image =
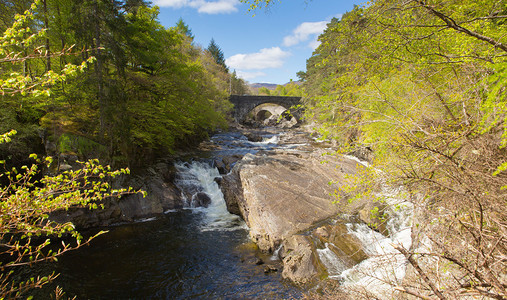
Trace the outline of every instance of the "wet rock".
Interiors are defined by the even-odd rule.
[[[233,169],[230,173],[222,177],[222,182],[220,187],[224,195],[224,198],[226,203],[227,209],[230,213],[242,216],[244,220],[246,216],[243,216],[238,204],[244,202],[243,191],[239,175],[239,169]]]
[[[277,269],[276,267],[271,265],[268,265],[264,267],[264,273],[266,274],[273,273],[278,271],[278,267]]]
[[[296,118],[292,118],[288,119],[286,118],[282,118],[277,124],[278,127],[283,128],[291,128],[298,124]]]
[[[215,177],[214,180],[219,186],[222,184],[222,177]]]
[[[144,175],[129,177],[118,177],[117,181],[112,184],[116,187],[123,186],[131,186],[135,189],[141,189],[147,192],[146,198],[140,193],[126,195],[119,199],[115,198],[107,199],[103,202],[104,209],[91,210],[87,208],[70,208],[66,210],[55,211],[50,214],[50,219],[60,223],[71,222],[79,229],[103,226],[108,226],[114,224],[133,221],[137,219],[152,217],[161,214],[165,211],[171,209],[181,208],[183,204],[180,192],[169,180],[174,177],[172,168],[169,164],[167,167],[159,166],[148,168]]]
[[[288,279],[297,284],[308,284],[318,278],[320,273],[325,272],[325,268],[319,264],[319,261],[313,248],[309,237],[300,235],[294,235],[284,241],[284,251],[280,254],[283,258],[283,268],[282,277]]]
[[[363,205],[361,209],[359,209],[357,214],[360,220],[367,224],[370,228],[382,234],[387,237],[389,236],[389,231],[387,226],[387,222],[389,218],[389,216],[386,205],[377,201],[365,200],[367,201],[363,201]]]
[[[214,165],[218,170],[220,174],[226,174],[228,171],[225,164],[222,159],[223,158],[218,158],[214,160]]]
[[[236,162],[242,159],[243,155],[230,155],[232,156],[227,156],[215,158],[213,162],[213,164],[218,170],[221,175],[223,175],[229,173],[233,167]]]
[[[314,232],[314,235],[322,239],[327,239],[329,236],[329,234],[325,226],[317,228]]]
[[[260,134],[254,133],[249,133],[245,134],[245,135],[249,141],[254,142],[260,142],[264,139],[263,138]]]
[[[194,196],[193,201],[196,204],[193,206],[200,207],[208,207],[211,202],[211,199],[208,194],[207,194],[203,192],[199,192]]]
[[[227,156],[223,158],[223,161],[225,165],[226,169],[226,173],[229,173],[237,162],[241,160],[243,157],[243,155],[239,155],[235,154],[236,155]]]
[[[366,253],[364,252],[362,243],[358,238],[348,232],[346,225],[342,221],[335,224],[329,224],[318,228],[313,231],[312,235],[318,238],[321,242],[320,246],[325,245],[341,259],[343,264],[346,268],[350,268],[359,263],[368,257]]]
[[[262,121],[262,125],[265,126],[276,126],[278,121],[278,117],[274,115],[273,115],[268,118]]]
[[[258,265],[263,265],[264,263],[264,262],[261,258],[257,258],[255,264]]]
[[[331,196],[345,181],[345,176],[356,172],[358,161],[349,158],[338,156],[323,156],[328,149],[306,147],[305,151],[287,152],[282,150],[262,151],[255,154],[246,154],[223,179],[221,186],[229,212],[241,215],[249,227],[251,240],[255,242],[262,251],[272,253],[281,243],[283,250],[279,253],[284,265],[282,276],[298,284],[313,283],[315,279],[327,274],[326,269],[320,260],[311,235],[305,236],[299,234],[303,232],[313,233],[319,243],[319,248],[327,247],[339,256],[350,256],[344,260],[344,266],[352,266],[366,258],[359,241],[347,232],[347,228],[342,224],[319,226],[315,230],[311,229],[318,223],[342,213],[353,213],[347,204],[336,204],[332,202],[338,199]],[[304,135],[281,137],[295,143],[304,140]]]

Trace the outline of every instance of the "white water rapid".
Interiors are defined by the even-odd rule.
[[[345,269],[341,260],[329,248],[326,243],[326,248],[317,250],[321,260],[328,270],[330,278],[339,280],[344,288],[358,291],[366,290],[380,299],[392,299],[393,284],[399,283],[405,277],[407,262],[406,258],[395,249],[392,245],[400,245],[407,249],[412,245],[411,232],[411,224],[413,213],[413,205],[399,196],[402,191],[385,187],[381,195],[386,201],[389,211],[389,219],[386,225],[390,236],[385,236],[373,230],[363,223],[346,223],[348,232],[358,238],[362,244],[363,250],[369,257],[350,269]]]
[[[221,176],[216,168],[212,167],[209,164],[202,162],[195,161],[190,163],[176,163],[175,166],[178,171],[175,183],[182,191],[182,195],[186,203],[185,208],[192,209],[195,213],[199,213],[203,215],[201,230],[205,231],[212,230],[221,230],[225,231],[229,230],[246,229],[246,225],[239,217],[228,212],[222,191],[214,179]],[[196,204],[196,198],[199,193],[205,193],[211,200],[206,207],[198,207]]]
[[[389,299],[393,297],[391,293],[393,289],[391,283],[396,283],[404,278],[407,264],[405,257],[393,248],[392,244],[399,244],[408,249],[411,245],[411,223],[413,212],[412,204],[406,201],[401,195],[403,191],[385,187],[380,195],[385,201],[390,210],[387,225],[389,236],[387,237],[373,230],[363,223],[345,223],[348,233],[355,236],[361,243],[364,251],[369,257],[351,268],[349,259],[336,254],[336,245],[326,243],[323,249],[317,249],[318,257],[328,270],[329,278],[339,280],[344,289],[366,290],[380,299]],[[192,162],[182,162],[175,164],[177,171],[175,182],[182,192],[182,196],[186,204],[184,208],[202,216],[200,230],[205,231],[228,231],[242,229],[248,229],[246,225],[238,216],[230,214],[227,210],[223,195],[215,179],[221,176],[217,169],[204,162],[196,161]],[[244,140],[234,141],[244,147],[271,147],[277,144],[279,137],[275,135],[260,142],[252,142]],[[209,202],[203,207],[199,201],[203,194],[209,196]],[[272,255],[271,260],[277,260],[279,248]],[[292,149],[291,144],[284,149]],[[354,157],[359,162],[365,164]],[[235,143],[234,147],[238,147]]]

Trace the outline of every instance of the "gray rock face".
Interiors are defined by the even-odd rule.
[[[231,156],[217,157],[214,161],[214,165],[218,170],[220,174],[226,174],[230,172],[234,165],[237,161],[241,160],[242,156],[243,155],[233,155]]]
[[[297,152],[280,150],[245,155],[222,180],[221,185],[229,212],[242,216],[249,227],[251,239],[265,252],[273,252],[279,248],[278,255],[283,262],[282,276],[298,284],[311,284],[328,274],[326,267],[319,257],[320,249],[326,248],[338,257],[342,257],[343,270],[351,267],[368,257],[363,251],[361,243],[355,237],[348,233],[343,221],[333,222],[327,220],[343,213],[356,213],[364,207],[352,207],[347,204],[337,204],[332,201],[337,200],[333,195],[345,181],[345,175],[357,173],[358,161],[351,158],[325,155],[327,149],[309,146],[304,136],[293,133],[283,137],[285,143],[302,145]]]
[[[204,207],[208,207],[211,202],[211,199],[208,194],[207,194],[203,192],[200,192],[196,194],[195,197],[194,201],[195,201],[197,205],[195,206]]]
[[[317,278],[320,273],[325,272],[325,268],[319,263],[319,260],[316,254],[310,237],[301,235],[295,235],[288,238],[284,243],[283,249],[281,256],[284,265],[282,273],[283,277],[290,280],[295,283],[300,284],[306,284],[310,283]]]
[[[232,213],[241,215],[249,227],[252,240],[256,242],[262,251],[273,251],[284,239],[309,228],[318,221],[334,216],[342,211],[339,205],[333,204],[334,199],[331,195],[340,184],[345,173],[355,172],[356,162],[345,158],[322,157],[322,151],[311,153],[300,153],[296,155],[284,153],[274,153],[270,155],[255,155],[247,154],[233,169],[230,174],[225,176],[221,185],[228,208]],[[333,181],[338,183],[328,184]]]
[[[125,186],[131,186],[137,189],[145,190],[148,193],[146,197],[139,193],[124,196],[120,199],[109,199],[104,202],[104,209],[91,210],[87,208],[71,208],[67,211],[63,210],[51,213],[50,219],[59,222],[72,222],[78,228],[85,228],[107,226],[114,224],[133,221],[139,219],[151,217],[161,214],[165,211],[170,209],[181,208],[183,205],[180,192],[172,183],[173,171],[171,165],[162,163],[148,169],[145,175],[136,178],[132,178],[127,182],[121,184]]]

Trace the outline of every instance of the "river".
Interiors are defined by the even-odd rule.
[[[177,299],[200,298],[242,299],[261,298],[300,298],[303,291],[281,279],[281,263],[259,252],[248,236],[248,228],[240,218],[227,212],[222,194],[214,179],[219,176],[217,169],[211,166],[213,156],[251,153],[261,150],[276,147],[276,135],[266,135],[263,142],[250,142],[239,133],[216,134],[212,139],[213,144],[220,145],[219,149],[199,153],[195,156],[177,163],[176,184],[189,195],[204,192],[210,196],[211,202],[207,208],[194,208],[191,199],[187,199],[186,207],[180,210],[168,211],[162,216],[132,224],[126,224],[107,228],[109,232],[95,239],[90,245],[62,256],[57,263],[49,265],[61,274],[54,284],[61,286],[68,296],[76,296],[80,299]],[[265,273],[265,269],[268,264],[279,271]]]
[[[176,162],[175,183],[182,192],[185,204],[183,209],[165,211],[164,215],[128,224],[119,224],[105,229],[109,232],[93,240],[90,245],[64,255],[57,262],[44,265],[36,271],[30,270],[28,276],[46,275],[54,270],[61,274],[51,285],[35,293],[36,298],[45,298],[58,284],[66,293],[66,297],[76,296],[80,299],[232,299],[295,299],[304,297],[304,290],[283,279],[281,275],[282,264],[276,257],[261,253],[255,244],[250,241],[247,227],[243,220],[227,211],[223,195],[216,181],[220,176],[218,169],[214,166],[215,158],[239,155],[277,148],[283,148],[287,151],[302,151],[300,147],[321,147],[314,143],[309,144],[298,139],[287,139],[284,132],[264,132],[261,142],[251,142],[239,132],[218,134],[212,137],[205,150],[192,153]],[[390,206],[396,207],[386,225],[390,231],[388,237],[370,229],[367,225],[347,216],[337,216],[330,224],[345,226],[347,234],[355,237],[366,256],[351,266],[347,262],[349,258],[340,256],[339,245],[330,242],[322,243],[314,236],[314,243],[319,259],[326,268],[328,278],[349,290],[366,290],[379,299],[392,299],[392,284],[404,278],[407,261],[392,247],[393,243],[409,248],[411,244],[411,224],[412,206],[399,196],[400,192],[387,186],[380,191],[381,195]],[[353,157],[349,157],[358,163],[366,164]],[[197,203],[205,203],[207,207],[200,207]],[[285,141],[278,144],[280,137]],[[292,131],[292,136],[299,134]]]

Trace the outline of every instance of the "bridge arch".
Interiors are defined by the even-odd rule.
[[[279,105],[285,108],[285,109],[289,109],[293,106],[301,104],[301,97],[274,96],[247,95],[230,95],[230,101],[234,106],[233,116],[236,122],[240,123],[240,122],[244,121],[247,114],[259,105],[267,103]],[[299,120],[301,116],[294,116]]]

